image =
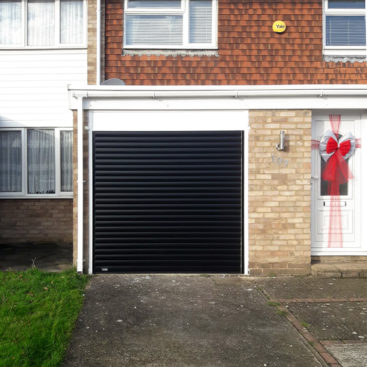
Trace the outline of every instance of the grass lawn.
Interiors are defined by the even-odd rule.
[[[0,367],[48,367],[59,366],[63,358],[66,349],[77,317],[83,302],[83,294],[88,278],[87,276],[78,274],[72,270],[60,273],[48,273],[42,272],[37,269],[31,269],[25,272],[0,272]]]

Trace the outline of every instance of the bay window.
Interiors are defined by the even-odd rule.
[[[328,55],[345,56],[366,56],[366,7],[365,0],[324,0],[324,54]]]
[[[217,0],[125,0],[124,23],[124,48],[167,49],[212,49],[217,47],[216,33],[217,35]]]
[[[84,0],[0,0],[0,47],[69,47],[82,46],[85,42],[85,7]]]
[[[72,131],[64,129],[52,129],[44,128],[40,129],[31,128],[27,129],[8,129],[0,130],[0,197],[45,197],[72,196]]]

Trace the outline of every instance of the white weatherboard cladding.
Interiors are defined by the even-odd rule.
[[[68,96],[67,85],[77,83],[87,84],[87,52],[83,49],[64,49],[60,50],[8,50],[0,51],[0,127],[68,127],[72,127],[72,116],[68,106]]]

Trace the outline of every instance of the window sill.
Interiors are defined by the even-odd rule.
[[[131,55],[136,56],[140,56],[144,55],[147,56],[213,56],[217,57],[219,56],[217,48],[213,49],[132,49],[128,49],[124,48],[122,55],[125,56]]]
[[[367,56],[336,56],[324,55],[324,61],[327,62],[345,62],[343,63],[350,62],[352,63],[357,62],[361,62],[359,63],[367,62]]]
[[[29,199],[73,199],[73,194],[63,195],[52,195],[54,194],[46,195],[34,195],[10,194],[0,194],[0,200],[4,199],[11,200],[16,199],[14,200],[24,199],[28,200]]]
[[[40,47],[20,46],[0,46],[0,51],[54,51],[75,50],[87,50],[87,46],[82,46],[78,45],[80,46],[62,46],[58,47],[54,46],[48,46],[44,47],[44,46]]]
[[[331,56],[346,56],[344,57],[351,56],[366,56],[366,48],[364,47],[338,47],[336,46],[332,47],[328,46],[330,47],[324,47],[323,52],[324,55]]]
[[[367,62],[367,55],[366,51],[367,51],[365,47],[338,47],[325,47],[323,51],[323,55],[324,61],[329,62]]]

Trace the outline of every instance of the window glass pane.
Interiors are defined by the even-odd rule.
[[[72,131],[60,131],[60,147],[61,153],[60,151],[61,163],[61,192],[69,192],[73,191],[72,186]]]
[[[6,131],[0,132],[0,192],[22,192],[22,158],[21,135],[20,131]]]
[[[128,8],[181,8],[181,1],[179,0],[129,0],[128,3]]]
[[[126,45],[182,45],[183,41],[183,35],[182,16],[170,15],[128,15],[126,18]]]
[[[365,7],[365,0],[328,0],[328,8],[331,9],[337,9],[335,8],[344,9],[364,9]]]
[[[366,39],[365,16],[326,16],[326,46],[366,46]]]
[[[212,39],[212,0],[190,0],[189,26],[189,31],[190,43],[211,43]]]
[[[79,44],[83,43],[83,0],[61,0],[60,4],[61,8],[61,18],[60,22],[61,34],[61,44]]]
[[[14,45],[22,43],[22,9],[20,0],[0,0],[0,45]]]
[[[28,166],[28,194],[50,194],[55,193],[55,139],[53,130],[43,130],[28,129],[28,136],[27,158]]]
[[[28,0],[28,14],[27,18],[28,36],[28,45],[35,46],[45,46],[54,45],[55,41],[55,11],[54,0]]]

